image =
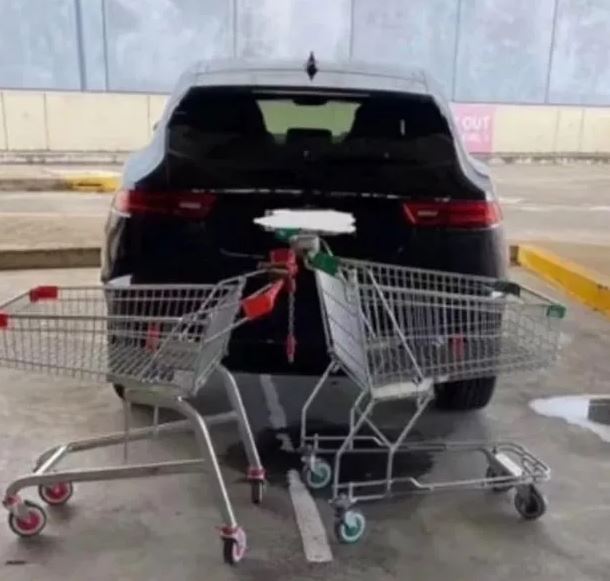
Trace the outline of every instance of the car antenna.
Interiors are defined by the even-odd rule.
[[[312,81],[318,71],[317,62],[313,51],[311,51],[306,63],[305,69],[308,76]]]

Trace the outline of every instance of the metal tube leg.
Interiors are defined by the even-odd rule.
[[[310,407],[328,378],[331,372],[336,369],[336,364],[331,361],[314,387],[314,388],[304,403],[301,410],[301,424],[300,447],[302,450],[305,446],[307,435],[307,415]]]
[[[34,471],[38,471],[49,459],[56,454],[59,449],[65,448],[67,453],[70,453],[112,446],[123,443],[126,437],[124,431],[117,432],[74,441],[48,449],[39,455],[34,465]],[[158,426],[156,430],[157,434],[172,434],[192,431],[191,423],[186,420],[181,420],[164,423]],[[155,430],[154,426],[146,426],[148,427],[130,429],[128,438],[130,442],[152,438],[155,434]],[[209,424],[211,420],[207,420]]]
[[[218,461],[204,417],[186,400],[182,397],[157,393],[152,393],[150,389],[131,388],[126,394],[132,402],[148,405],[157,405],[164,408],[172,409],[182,414],[192,425],[196,440],[203,457],[208,456],[215,475],[217,487],[217,497],[220,504],[225,526],[235,530],[237,524]]]
[[[127,466],[111,466],[103,468],[93,468],[65,470],[58,472],[47,473],[43,472],[30,474],[19,478],[11,482],[6,489],[5,498],[16,497],[22,488],[68,482],[95,482],[144,477],[173,474],[192,473],[203,471],[204,464],[202,460],[197,460],[184,460],[143,464],[135,464]]]
[[[355,436],[363,425],[367,420],[375,405],[375,400],[371,399],[364,409],[354,425],[336,453],[334,466],[333,483],[333,500],[337,500],[338,496],[340,469],[341,460],[346,450],[352,447]]]
[[[349,433],[351,433],[360,417],[361,414],[360,409],[360,404],[367,394],[365,391],[362,391],[355,401],[350,410],[349,419]],[[353,449],[353,440],[349,448],[350,450]]]
[[[231,372],[220,364],[217,369],[222,377],[231,406],[237,417],[237,422],[241,440],[244,447],[249,465],[248,473],[249,479],[260,480],[264,480],[264,470],[262,466],[251,428],[236,380]]]
[[[131,413],[131,403],[125,397],[123,400],[124,428],[123,456],[124,461],[126,464],[128,460],[129,440],[130,429]]]
[[[354,402],[350,410],[349,423],[349,430],[351,431],[356,422],[356,415],[360,413],[360,405],[362,401],[367,394],[363,389]]]
[[[34,470],[34,474],[43,474],[47,472],[54,466],[69,452],[69,448],[67,445],[63,445],[56,448],[55,452],[49,456],[43,463],[37,465]]]
[[[183,414],[192,423],[196,439],[201,452],[203,456],[207,455],[213,468],[216,480],[217,488],[217,495],[220,502],[222,515],[224,520],[224,525],[233,528],[237,527],[237,523],[216,455],[207,426],[203,418],[190,403],[179,397],[171,407]]]
[[[388,483],[387,488],[390,491],[392,478],[394,458],[395,454],[402,444],[404,440],[410,432],[426,409],[434,397],[433,392],[429,392],[424,398],[422,402],[417,404],[418,406],[415,412],[394,442],[390,447],[388,455],[386,470],[386,478]]]

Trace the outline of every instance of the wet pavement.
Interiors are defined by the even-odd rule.
[[[534,411],[544,416],[558,418],[592,432],[599,436],[603,440],[610,443],[610,420],[609,415],[610,401],[609,396],[581,395],[572,395],[537,399],[532,401],[530,405]]]
[[[284,434],[296,445],[300,408],[314,383],[312,378],[278,377],[271,378],[285,421],[285,430],[273,421],[260,377],[247,375],[237,377],[270,480],[263,506],[250,505],[248,486],[242,482],[245,460],[232,426],[215,427],[213,432],[238,517],[250,535],[249,557],[235,569],[223,565],[208,468],[201,474],[78,486],[69,506],[49,512],[49,522],[42,536],[29,542],[17,540],[7,528],[0,526],[0,578],[9,580],[92,580],[238,579],[345,580],[507,580],[600,581],[608,579],[610,556],[607,551],[610,510],[610,445],[587,428],[531,407],[534,400],[591,394],[610,395],[610,337],[608,320],[574,303],[526,273],[516,270],[512,276],[564,301],[569,307],[562,340],[565,348],[560,363],[546,374],[503,377],[491,405],[482,412],[450,414],[431,409],[418,425],[413,438],[513,439],[529,447],[553,468],[552,480],[542,487],[549,500],[549,512],[538,521],[524,522],[514,510],[512,493],[475,492],[411,496],[361,507],[369,522],[362,542],[351,547],[337,543],[332,533],[333,517],[325,492],[315,493],[315,507],[326,529],[333,560],[328,563],[307,563],[287,486],[287,471],[300,468],[298,455],[286,449]],[[122,428],[121,406],[109,386],[58,380],[0,369],[0,484],[29,469],[37,452],[63,440]],[[429,479],[482,474],[487,466],[479,456],[420,455],[398,459],[398,473]],[[95,270],[5,273],[0,278],[0,298],[43,282],[79,284],[96,281]],[[332,383],[314,413],[317,424],[325,433],[336,433],[345,427],[345,405],[354,391],[345,380]],[[132,460],[192,457],[197,450],[188,436],[175,436],[166,441],[137,443],[131,449]],[[355,477],[378,474],[383,468],[378,458],[360,454],[346,464],[345,473]],[[409,411],[407,403],[388,405],[379,421],[390,430],[400,429]],[[211,382],[199,404],[210,414],[227,407],[218,382]],[[84,463],[121,461],[121,450],[107,450],[81,456]],[[134,421],[142,425],[150,421],[150,410],[137,409]],[[35,490],[23,495],[35,499]]]

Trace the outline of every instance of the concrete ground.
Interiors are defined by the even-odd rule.
[[[522,165],[492,166],[492,172],[496,188],[500,196],[508,235],[511,240],[518,243],[529,242],[546,248],[560,255],[606,275],[610,275],[610,170],[610,164],[594,165],[573,164],[552,166]]]
[[[92,193],[64,192],[0,192],[0,250],[79,247],[99,246],[103,238],[103,225],[112,200],[112,195]]]
[[[533,242],[595,270],[610,274],[610,229],[610,164],[534,165],[511,164],[492,167],[495,184],[501,199],[508,237],[513,242]],[[112,196],[107,194],[86,194],[74,192],[0,192],[0,249],[39,248],[98,245],[102,242],[104,221]],[[0,170],[0,178],[7,166],[2,166]],[[55,172],[66,171],[59,167]]]
[[[271,481],[263,506],[250,505],[248,487],[240,481],[245,463],[234,431],[224,426],[213,431],[238,517],[250,536],[250,553],[236,569],[223,565],[215,526],[221,522],[212,504],[212,488],[207,467],[205,474],[79,486],[69,507],[49,511],[49,522],[43,536],[26,542],[15,538],[7,527],[0,527],[0,578],[15,581],[145,580],[238,579],[345,580],[356,581],[406,579],[433,581],[511,580],[600,581],[608,579],[610,559],[607,549],[610,508],[610,444],[589,431],[533,412],[529,404],[536,398],[577,394],[610,394],[610,334],[607,319],[569,300],[528,274],[515,269],[513,276],[564,302],[569,306],[563,337],[564,350],[560,363],[546,374],[502,378],[492,404],[482,412],[451,415],[432,410],[417,429],[417,437],[514,439],[530,447],[553,467],[553,478],[543,487],[550,501],[549,512],[538,522],[521,521],[512,505],[512,495],[480,492],[411,497],[362,507],[369,521],[366,537],[356,546],[339,545],[332,536],[332,515],[323,495],[316,497],[315,508],[325,523],[333,559],[327,563],[307,563],[286,485],[286,471],[300,464],[297,455],[283,452],[273,427],[279,409],[285,415],[288,435],[293,436],[298,428],[298,410],[313,381],[288,377],[272,378],[272,389],[279,399],[270,406],[268,381],[251,375],[238,378]],[[37,452],[56,443],[122,427],[121,406],[109,386],[85,382],[53,380],[16,371],[0,370],[0,485],[30,469]],[[0,299],[40,283],[78,284],[96,281],[96,270],[2,272],[0,279]],[[430,479],[456,473],[478,475],[486,468],[481,461],[470,457],[458,462],[447,457],[420,457],[399,460],[400,473]],[[132,460],[195,455],[194,445],[186,436],[170,441],[133,445]],[[348,386],[341,382],[328,391],[316,414],[330,432],[346,423],[339,404],[347,397]],[[212,383],[199,404],[209,412],[223,407],[217,383]],[[405,406],[396,405],[382,414],[381,422],[390,429],[404,422]],[[120,462],[121,450],[82,456],[82,463]],[[372,458],[362,457],[348,468],[355,477],[376,468]],[[143,424],[151,419],[148,411],[138,409],[136,421]],[[35,499],[35,490],[23,495]]]

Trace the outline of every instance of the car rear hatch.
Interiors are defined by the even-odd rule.
[[[168,126],[165,162],[141,187],[153,181],[152,189],[167,190],[167,196],[183,196],[183,204],[196,203],[198,192],[205,206],[214,197],[214,217],[210,221],[219,248],[232,255],[266,252],[270,239],[252,220],[275,208],[330,208],[355,214],[357,235],[334,241],[338,250],[357,256],[416,264],[430,263],[421,251],[407,258],[413,235],[423,235],[436,268],[440,267],[433,231],[482,229],[498,223],[499,213],[487,176],[463,170],[463,154],[449,123],[430,96],[327,90],[290,89],[206,88],[191,88],[174,112]]]
[[[456,237],[496,227],[501,217],[487,176],[464,170],[464,156],[450,123],[430,96],[351,91],[267,88],[196,88],[191,89],[177,106],[167,126],[165,161],[123,196],[126,211],[134,215],[170,214],[175,220],[164,224],[162,237],[156,230],[144,244],[153,256],[162,254],[170,237],[175,237],[173,266],[182,272],[188,263],[195,272],[198,260],[206,262],[204,278],[225,277],[253,269],[279,242],[273,235],[253,223],[255,219],[276,208],[331,209],[352,214],[356,222],[356,234],[333,237],[331,243],[335,254],[370,260],[454,271],[452,246]],[[278,339],[285,330],[284,313],[257,326]],[[311,342],[320,342],[319,325],[309,325],[310,311],[305,311],[299,324]],[[314,290],[311,277],[300,277],[299,298],[309,298]],[[193,281],[202,279],[193,273]],[[175,253],[176,245],[184,251]]]

